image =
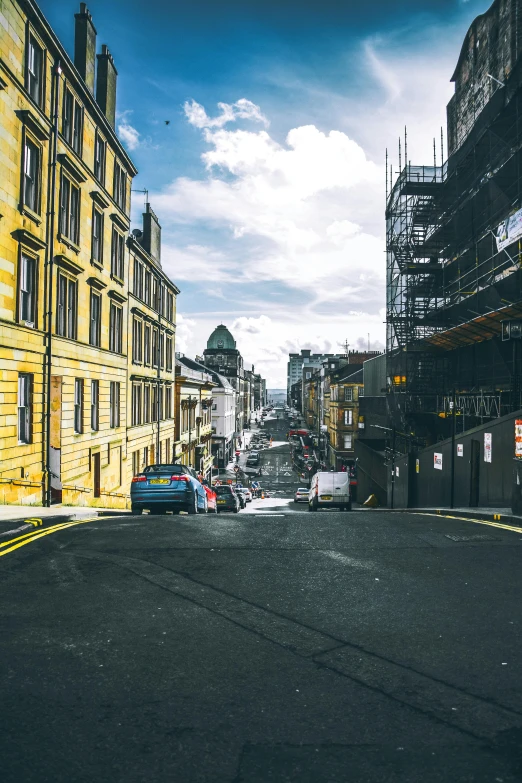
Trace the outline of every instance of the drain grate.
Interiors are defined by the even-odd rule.
[[[462,535],[445,534],[445,537],[455,542],[463,542],[486,541],[496,541],[501,540],[497,537],[486,534]]]

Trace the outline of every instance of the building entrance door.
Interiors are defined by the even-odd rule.
[[[92,455],[93,465],[93,481],[94,489],[93,494],[95,498],[99,498],[101,493],[100,494],[101,474],[101,456],[100,452],[97,452]]]

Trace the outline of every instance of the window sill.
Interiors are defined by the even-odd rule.
[[[124,285],[124,280],[117,276],[112,273],[111,274],[111,279],[115,281],[118,284],[123,287]]]
[[[37,225],[41,225],[42,221],[42,217],[26,205],[20,203],[19,208],[20,213],[27,217],[31,220]]]
[[[63,243],[77,254],[80,254],[80,247],[70,239],[66,237],[59,232],[57,236],[59,242]]]
[[[91,258],[90,262],[92,266],[93,266],[100,270],[103,270],[103,263],[98,261],[95,259]]]

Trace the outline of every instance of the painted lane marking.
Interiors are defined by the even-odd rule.
[[[1,552],[0,553],[0,557],[10,553],[21,547],[31,543],[35,540],[59,531],[60,530],[74,526],[98,520],[98,516],[84,520],[80,520],[61,524],[53,528],[50,528],[40,532],[35,532],[26,536],[19,537],[27,540],[22,540],[18,543]],[[7,543],[11,545],[12,541]],[[16,541],[17,539],[12,539]]]
[[[460,521],[471,522],[477,524],[499,528],[513,532],[522,533],[522,528],[485,520],[480,520],[473,518],[456,517],[456,516],[424,512],[417,512],[419,515],[432,516]]]
[[[0,548],[10,547],[14,542],[20,541],[26,539],[31,538],[37,534],[42,531],[33,530],[29,532],[20,536],[15,537],[7,541],[0,544]],[[55,530],[61,529],[66,522],[57,524],[45,529],[46,531]]]

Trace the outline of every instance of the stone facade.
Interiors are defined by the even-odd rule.
[[[132,468],[131,449],[137,446],[133,430],[127,443],[131,414],[129,351],[132,347],[129,290],[134,285],[128,259],[144,253],[133,243],[127,244],[130,221],[131,182],[137,171],[114,131],[117,69],[105,45],[94,63],[96,32],[84,3],[76,17],[74,65],[36,5],[30,0],[7,0],[3,3],[0,48],[0,351],[3,371],[0,382],[0,503],[33,504],[56,502],[85,506],[126,507]],[[157,268],[165,290],[177,291]],[[154,431],[151,424],[139,434],[150,440]],[[175,308],[166,328],[172,332],[172,354]],[[174,439],[174,420],[168,425]],[[158,313],[146,311],[153,320]]]
[[[212,419],[213,391],[216,386],[211,373],[204,367],[186,357],[180,355],[176,356],[176,393],[175,397],[176,411],[176,461],[192,467],[205,478],[209,478],[213,461],[212,450]]]

